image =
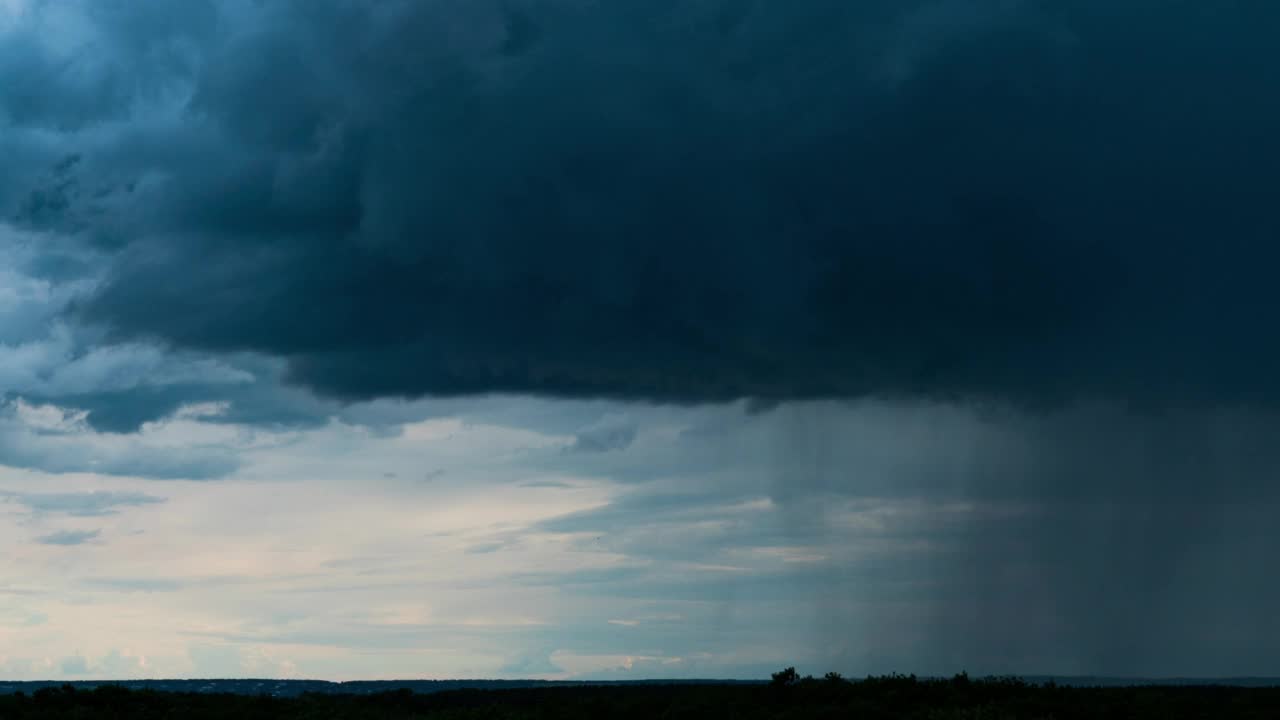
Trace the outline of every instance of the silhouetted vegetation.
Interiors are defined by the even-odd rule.
[[[948,680],[925,680],[899,675],[848,682],[833,672],[820,679],[799,678],[792,667],[775,674],[769,685],[652,685],[549,687],[496,690],[461,690],[424,694],[404,690],[368,695],[311,694],[285,698],[224,694],[173,693],[105,686],[83,691],[68,685],[0,697],[0,719],[101,718],[267,719],[394,718],[576,720],[616,719],[673,720],[700,718],[836,718],[930,720],[1048,720],[1130,718],[1280,718],[1280,688],[1160,686],[1089,688],[1029,684],[1014,678],[973,680],[962,674]]]
[[[781,671],[772,674],[772,679],[771,686],[777,688],[789,687],[798,683],[800,679],[794,667],[789,667]]]

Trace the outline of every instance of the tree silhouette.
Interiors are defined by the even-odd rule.
[[[794,685],[798,683],[800,679],[798,674],[794,667],[789,667],[781,671],[772,674],[772,686],[777,687],[786,687]]]

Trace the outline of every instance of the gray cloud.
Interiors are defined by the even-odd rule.
[[[165,498],[143,493],[106,491],[93,491],[78,493],[21,493],[0,491],[0,497],[21,505],[34,512],[49,513],[62,513],[73,516],[88,517],[111,515],[119,512],[119,508],[140,506],[165,502]]]
[[[173,580],[154,578],[104,577],[87,579],[86,584],[95,588],[111,591],[128,593],[139,592],[145,593],[160,592],[172,592],[183,588],[183,583]]]
[[[65,530],[56,532],[36,538],[37,542],[47,545],[72,546],[84,544],[96,539],[100,534],[100,530],[83,531],[71,530]]]
[[[82,656],[72,656],[63,659],[60,664],[63,675],[83,675],[88,674],[90,670],[87,659]]]
[[[499,672],[509,676],[531,676],[562,673],[563,669],[556,665],[550,658],[551,651],[545,651],[518,655],[499,668]]]
[[[99,62],[42,87],[9,86],[0,101],[22,151],[0,190],[17,224],[75,235],[110,253],[106,281],[76,312],[121,336],[210,351],[253,350],[286,359],[291,380],[339,398],[512,392],[686,401],[876,395],[1003,399],[1030,405],[1092,395],[1142,403],[1274,402],[1280,390],[1267,371],[1280,349],[1261,331],[1269,304],[1272,216],[1257,189],[1271,185],[1273,109],[1261,98],[1270,59],[1261,30],[1275,11],[1262,7],[1206,15],[1193,8],[1045,8],[1028,3],[912,2],[769,4],[727,0],[691,5],[530,1],[389,3],[376,10],[337,3],[202,4],[187,11],[145,2],[122,14],[85,11]],[[9,68],[52,67],[39,11],[7,52]],[[1148,29],[1143,56],[1130,52],[1133,27]],[[57,136],[57,151],[39,144],[31,128]]]
[[[718,407],[665,416],[660,410],[637,411],[643,428],[685,426],[665,445],[639,444],[627,453],[553,458],[578,463],[578,472],[627,479],[629,489],[606,505],[543,521],[538,530],[578,535],[577,548],[627,557],[625,567],[523,577],[518,580],[600,598],[660,597],[668,601],[707,600],[739,605],[747,599],[807,598],[799,631],[815,648],[844,644],[832,667],[977,668],[992,672],[1031,672],[1036,667],[1068,672],[1150,673],[1156,675],[1249,673],[1272,667],[1264,635],[1273,624],[1268,608],[1280,600],[1280,583],[1260,569],[1278,545],[1264,518],[1280,497],[1280,430],[1271,411],[1185,410],[1154,413],[1099,406],[1041,414],[924,405],[813,403],[748,414]]]
[[[52,404],[89,411],[86,420],[93,429],[106,432],[135,431],[145,422],[161,419],[187,403],[236,398],[236,418],[253,417],[261,422],[298,415],[298,392],[264,387],[279,375],[270,362],[245,358],[212,358],[186,352],[169,352],[153,344],[133,342],[110,343],[100,333],[66,322],[62,315],[91,288],[102,270],[103,257],[91,252],[76,251],[73,262],[94,268],[68,278],[47,277],[49,261],[61,265],[62,250],[46,251],[54,243],[45,236],[17,233],[0,226],[0,328],[0,400],[24,399],[34,404]],[[264,414],[261,405],[270,397],[271,412]],[[319,414],[311,410],[308,420]]]
[[[585,429],[575,435],[573,444],[565,449],[568,453],[597,453],[624,450],[634,442],[637,434],[637,428],[633,423],[611,420],[593,427]]]
[[[157,479],[209,480],[226,476],[240,466],[232,448],[216,446],[168,446],[148,442],[144,437],[110,438],[105,442],[88,442],[95,434],[80,414],[53,406],[39,406],[40,423],[34,424],[31,417],[25,417],[20,403],[0,404],[0,463],[13,467],[34,469],[50,473],[94,472],[110,475],[134,476]]]

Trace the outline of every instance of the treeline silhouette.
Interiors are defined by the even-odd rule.
[[[1280,688],[1201,686],[1075,687],[1030,684],[1014,677],[973,680],[963,673],[950,679],[926,679],[896,675],[849,681],[832,672],[823,678],[801,677],[791,668],[774,674],[772,683],[756,685],[649,685],[558,687],[493,690],[462,690],[420,694],[405,690],[368,695],[309,694],[295,697],[160,692],[105,685],[89,691],[66,685],[0,697],[0,719],[158,718],[193,720],[231,718],[238,720],[372,718],[583,720],[611,719],[672,720],[711,718],[775,719],[850,718],[873,720],[1054,720],[1083,719],[1280,718]]]

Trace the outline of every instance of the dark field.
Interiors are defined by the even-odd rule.
[[[838,678],[767,684],[651,684],[451,690],[418,694],[407,689],[371,694],[308,693],[293,697],[215,693],[133,690],[112,684],[84,690],[68,685],[0,696],[0,718],[162,718],[251,720],[257,718],[486,718],[572,719],[778,718],[954,719],[1182,718],[1280,718],[1280,687],[1146,685],[1129,687],[1076,687],[1032,684],[1013,679],[973,680],[961,675],[946,681],[894,676],[849,682]]]

